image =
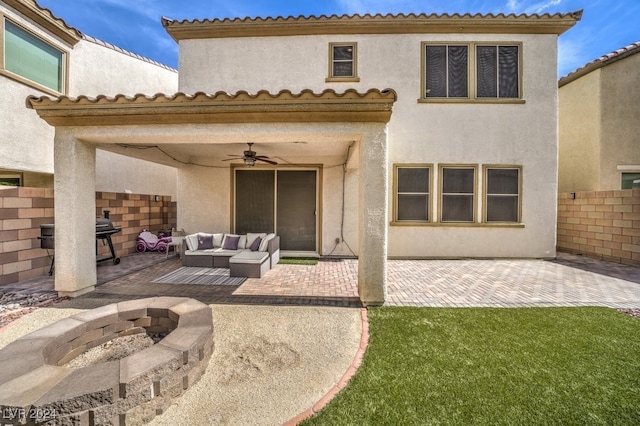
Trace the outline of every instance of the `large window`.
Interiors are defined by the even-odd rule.
[[[4,73],[18,80],[36,84],[60,93],[64,91],[65,54],[44,41],[8,20],[4,18],[3,41],[3,48],[4,56],[1,69]]]
[[[357,74],[357,44],[352,42],[347,43],[329,43],[329,76],[326,81],[343,81],[348,82],[359,81]]]
[[[475,222],[476,166],[440,166],[440,218],[441,222]]]
[[[421,98],[429,101],[440,100],[464,99],[468,101],[506,100],[521,99],[521,46],[517,44],[428,44],[424,43],[423,48],[423,92]]]
[[[431,167],[427,165],[403,165],[394,167],[395,187],[395,215],[394,220],[398,222],[428,222],[432,219],[430,217],[431,171]]]
[[[485,166],[484,170],[485,184],[485,206],[484,213],[486,222],[509,222],[518,223],[520,220],[520,181],[521,171],[519,167],[503,167]]]

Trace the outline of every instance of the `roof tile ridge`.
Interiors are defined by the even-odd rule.
[[[569,73],[559,79],[559,85],[560,87],[594,70],[602,67],[613,61],[617,60],[636,53],[640,53],[640,41],[638,41],[605,54],[591,61]]]
[[[117,52],[134,58],[160,67],[173,72],[179,72],[176,69],[147,57],[138,54],[127,50],[113,44],[105,41],[86,34],[82,34],[82,39],[87,41],[104,47],[113,50]]]
[[[49,9],[45,7],[40,5],[36,0],[30,0],[37,8],[46,13],[54,20],[59,22],[67,29],[76,33],[78,37],[82,37],[83,33],[76,28],[68,24],[64,19],[57,16]]]

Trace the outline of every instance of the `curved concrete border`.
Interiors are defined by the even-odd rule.
[[[177,297],[156,297],[112,304],[71,316],[20,338],[0,350],[0,406],[5,420],[18,424],[30,425],[54,419],[58,422],[83,425],[108,424],[120,425],[146,423],[167,408],[173,400],[203,375],[213,351],[213,324],[211,307],[193,299]],[[169,333],[161,341],[150,347],[122,359],[74,369],[63,365],[83,352],[115,338],[140,333]]]
[[[360,344],[353,361],[351,365],[344,374],[337,384],[332,388],[318,401],[311,407],[286,422],[283,426],[294,426],[306,419],[317,413],[329,403],[341,390],[345,388],[350,380],[355,374],[362,363],[368,345],[369,337],[369,324],[366,307],[361,309],[362,329]]]

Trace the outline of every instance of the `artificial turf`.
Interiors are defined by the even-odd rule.
[[[279,263],[280,264],[287,264],[308,265],[316,265],[318,262],[318,258],[306,257],[283,257],[285,258],[280,258]]]
[[[369,309],[370,341],[362,366],[344,390],[316,415],[302,424],[309,425],[621,425],[640,424],[640,320],[608,308],[427,308],[382,307]]]

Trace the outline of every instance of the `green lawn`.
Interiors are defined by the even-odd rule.
[[[286,264],[307,265],[316,265],[318,262],[318,258],[304,257],[284,257],[279,259],[279,264]]]
[[[382,307],[369,309],[370,340],[363,364],[346,388],[317,415],[302,424],[309,425],[603,425],[640,425],[640,320],[608,308],[532,308],[510,309],[476,308],[412,308]]]

